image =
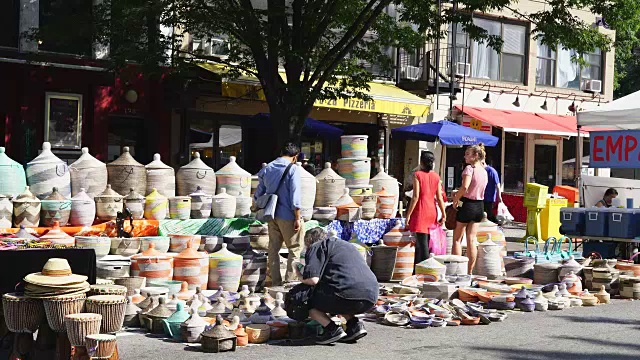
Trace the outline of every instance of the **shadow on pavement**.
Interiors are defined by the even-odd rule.
[[[606,353],[588,353],[576,351],[558,350],[553,351],[529,350],[513,348],[481,347],[474,347],[474,350],[479,350],[483,352],[491,352],[495,354],[496,358],[500,358],[514,360],[530,360],[567,359],[575,359],[598,360],[604,359],[611,360],[627,360],[638,359],[638,355],[629,355]]]
[[[590,323],[599,322],[605,324],[610,324],[631,325],[639,325],[637,320],[617,318],[605,317],[589,317],[567,316],[560,316],[558,317],[572,322],[581,323]]]

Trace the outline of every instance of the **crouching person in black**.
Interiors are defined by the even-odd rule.
[[[364,337],[367,333],[362,322],[354,316],[363,313],[372,308],[377,301],[379,289],[378,283],[375,276],[367,265],[365,260],[353,245],[348,242],[338,239],[329,238],[324,230],[317,228],[307,231],[305,238],[306,251],[304,268],[300,265],[295,268],[301,273],[302,283],[291,290],[287,297],[287,309],[289,316],[300,320],[307,315],[322,325],[324,329],[323,334],[316,339],[316,343],[327,345],[338,341],[345,342],[353,342]],[[331,320],[329,315],[340,315],[346,319],[347,323],[346,332]]]

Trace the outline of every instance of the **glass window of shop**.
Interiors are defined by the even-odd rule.
[[[525,168],[525,135],[517,135],[509,133],[505,133],[505,147],[504,170],[504,190],[508,192],[523,192],[524,188],[524,183],[523,183]]]
[[[576,137],[570,137],[572,138],[563,140],[563,151],[562,174],[562,185],[571,186],[575,187],[576,167]],[[589,166],[590,144],[590,139],[585,137],[583,140],[583,149],[582,168],[586,170]]]
[[[231,156],[236,156],[238,164],[243,165],[243,153],[242,149],[243,141],[243,133],[241,125],[223,124],[207,119],[191,119],[189,133],[189,148],[190,158],[192,159],[195,153],[199,151],[201,160],[216,170],[217,170],[229,162]]]

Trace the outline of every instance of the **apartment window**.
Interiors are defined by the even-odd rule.
[[[467,34],[458,28],[456,39],[456,57],[458,62],[470,63],[471,77],[490,80],[498,80],[512,82],[523,83],[524,79],[526,44],[527,31],[526,26],[479,18],[474,18],[474,24],[486,30],[489,35],[500,36],[503,40],[503,47],[500,54],[486,43],[482,43],[475,41],[470,41]]]
[[[45,51],[82,55],[90,56],[92,51],[92,2],[84,0],[39,0],[39,49]]]
[[[536,84],[548,86],[553,86],[561,88],[580,89],[586,80],[602,80],[602,54],[598,48],[592,53],[582,55],[588,65],[582,66],[571,59],[578,56],[577,51],[570,49],[565,49],[561,46],[556,50],[538,41],[537,47],[538,53],[538,61],[536,71]]]
[[[2,0],[0,3],[0,47],[7,47],[16,48],[18,47],[19,33],[19,27],[18,23],[19,15],[19,0]]]
[[[230,46],[229,42],[226,38],[222,36],[206,37],[195,37],[195,35],[192,39],[192,52],[197,54],[201,54],[211,56],[219,56],[225,58],[229,55],[230,51]]]

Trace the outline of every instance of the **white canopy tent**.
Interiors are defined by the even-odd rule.
[[[638,91],[589,111],[577,112],[577,120],[578,126],[602,128],[612,130],[621,130],[640,129],[640,91]]]

